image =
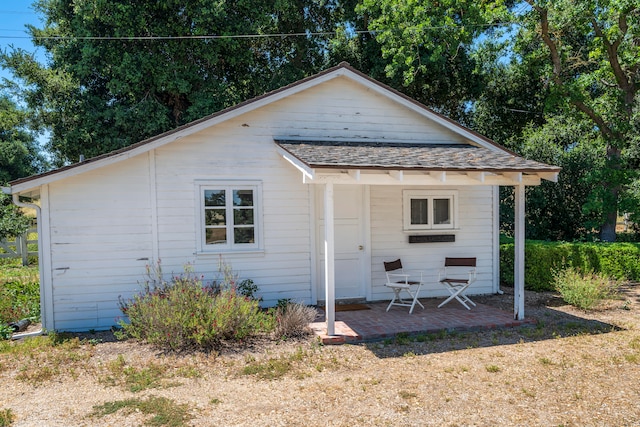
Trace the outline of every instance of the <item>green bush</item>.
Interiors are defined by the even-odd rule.
[[[561,271],[570,267],[586,271],[591,271],[618,280],[640,280],[640,244],[634,243],[573,243],[559,242],[525,241],[525,286],[527,290],[542,291],[554,291],[554,272]],[[500,246],[500,258],[501,282],[508,285],[514,285],[514,243],[505,243]]]
[[[593,273],[584,274],[578,269],[570,268],[557,272],[554,276],[554,284],[556,289],[567,303],[584,310],[590,310],[594,308],[602,301],[613,297],[616,295],[618,284],[601,274]]]
[[[142,340],[162,348],[174,350],[198,349],[209,350],[219,347],[226,340],[237,341],[255,335],[272,331],[274,326],[273,316],[261,310],[257,301],[237,293],[235,287],[223,288],[203,286],[202,281],[187,271],[183,275],[172,278],[171,282],[154,282],[157,286],[146,285],[144,290],[129,300],[120,300],[121,311],[128,317],[128,321],[123,320],[119,322],[125,336]]]
[[[7,324],[27,318],[35,322],[39,320],[40,314],[40,297],[38,273],[37,268],[31,267],[24,267],[20,265],[19,260],[4,260],[0,265],[0,324]]]

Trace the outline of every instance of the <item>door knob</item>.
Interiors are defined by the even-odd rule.
[[[359,250],[363,250],[364,248],[364,246],[363,245],[359,245],[358,248]]]

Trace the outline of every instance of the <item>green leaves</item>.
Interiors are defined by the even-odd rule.
[[[326,39],[310,33],[333,31],[341,11],[333,2],[286,0],[271,0],[260,2],[241,0],[233,2],[201,0],[187,2],[146,0],[131,2],[40,0],[36,4],[46,20],[43,28],[31,28],[35,43],[45,48],[50,59],[48,66],[39,65],[23,51],[12,51],[0,56],[0,64],[12,70],[26,84],[20,93],[34,114],[51,132],[52,138],[48,148],[58,166],[83,156],[89,157],[126,146],[219,110],[316,72],[323,68],[326,52]],[[245,36],[281,33],[310,34],[307,36],[254,38]],[[217,37],[206,39],[187,38],[208,35]],[[135,37],[162,37],[141,40]],[[234,38],[217,38],[221,36],[241,36]]]

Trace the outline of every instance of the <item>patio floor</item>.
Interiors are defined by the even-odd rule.
[[[320,306],[316,321],[310,325],[315,334],[320,338],[323,344],[333,344],[354,343],[380,340],[393,337],[400,333],[406,333],[412,335],[434,333],[444,330],[449,331],[468,331],[501,328],[535,324],[535,319],[513,320],[513,313],[479,303],[469,311],[458,303],[454,301],[440,308],[436,307],[443,299],[419,299],[425,307],[424,310],[417,305],[412,314],[408,313],[409,308],[393,306],[387,313],[388,302],[362,304],[370,308],[361,310],[336,312],[335,335],[327,336],[324,308]]]

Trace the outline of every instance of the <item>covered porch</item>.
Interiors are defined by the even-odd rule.
[[[462,130],[473,143],[460,144],[406,143],[295,140],[276,138],[282,156],[302,173],[304,183],[321,186],[323,190],[324,235],[318,240],[324,240],[324,298],[326,310],[314,327],[329,341],[350,340],[354,341],[378,339],[401,332],[414,333],[460,328],[467,329],[524,324],[524,247],[525,185],[539,185],[542,179],[557,181],[559,168],[522,158],[469,131]],[[347,184],[409,188],[421,187],[435,189],[453,186],[460,188],[493,188],[493,235],[486,249],[493,252],[493,292],[498,292],[498,247],[497,190],[500,185],[513,186],[515,190],[515,273],[513,313],[486,309],[479,306],[470,311],[454,305],[441,309],[430,306],[411,315],[405,311],[387,313],[378,304],[368,304],[369,310],[336,313],[336,284],[335,251],[336,244],[334,188]],[[447,212],[448,227],[456,233],[459,227],[456,222],[458,199],[452,195]],[[404,204],[405,217],[409,205]]]

